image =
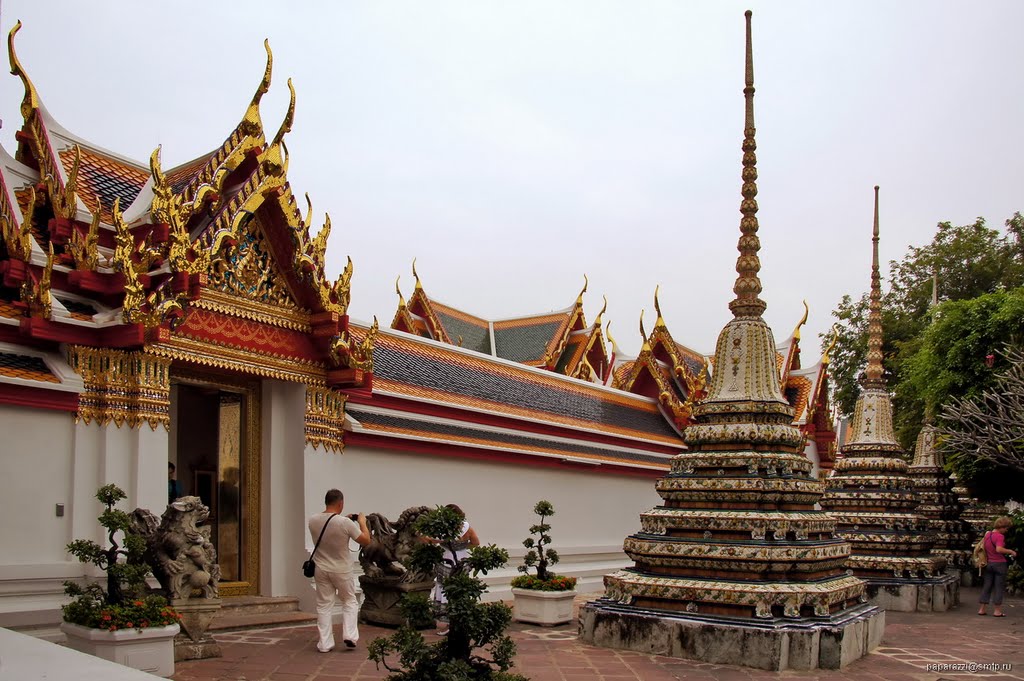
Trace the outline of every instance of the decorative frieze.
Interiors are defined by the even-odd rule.
[[[81,394],[76,418],[88,424],[94,422],[102,426],[112,422],[119,428],[125,424],[133,428],[146,423],[155,431],[160,424],[168,430],[170,421],[170,359],[151,355],[143,351],[136,352],[72,345],[68,349],[68,362],[83,380],[84,390]]]
[[[347,396],[333,389],[313,386],[307,386],[306,393],[305,426],[305,440],[316,449],[322,445],[326,451],[342,452],[344,448],[344,435],[345,405]]]

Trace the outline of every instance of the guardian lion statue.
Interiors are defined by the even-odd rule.
[[[419,582],[429,580],[430,576],[412,572],[402,564],[408,558],[417,542],[417,536],[412,527],[421,514],[429,510],[427,506],[409,507],[402,512],[397,520],[392,522],[380,513],[372,513],[367,516],[367,525],[371,535],[371,543],[359,551],[359,561],[365,575],[373,579],[394,578],[401,582]]]
[[[210,539],[210,526],[199,526],[209,518],[209,510],[197,496],[184,496],[170,503],[160,520],[149,510],[136,508],[131,515],[133,533],[141,536],[146,541],[147,549],[145,559],[169,599],[190,599],[197,589],[203,598],[219,598],[220,567],[217,560],[216,551]]]

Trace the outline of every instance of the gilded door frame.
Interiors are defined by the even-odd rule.
[[[209,386],[224,390],[243,393],[246,397],[244,414],[245,436],[240,457],[244,461],[245,487],[242,516],[245,574],[250,578],[244,581],[220,582],[219,593],[220,597],[258,595],[260,579],[260,529],[261,519],[260,504],[262,479],[261,474],[262,447],[261,442],[261,380],[240,376],[231,376],[184,367],[175,362],[171,368],[171,383]]]

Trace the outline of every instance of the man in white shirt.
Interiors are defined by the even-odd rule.
[[[322,653],[330,652],[334,647],[332,612],[337,597],[340,601],[342,609],[342,634],[345,645],[349,648],[354,648],[359,637],[357,625],[358,603],[355,593],[355,580],[352,557],[349,546],[350,538],[362,547],[370,544],[370,534],[363,513],[357,515],[358,526],[351,518],[341,514],[344,506],[343,492],[333,488],[325,494],[325,510],[309,517],[308,526],[314,544],[323,530],[323,536],[313,557],[316,568],[314,577],[317,593],[317,609],[319,637],[317,648]]]

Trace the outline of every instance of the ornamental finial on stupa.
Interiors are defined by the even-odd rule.
[[[729,305],[735,317],[758,317],[762,315],[767,304],[759,298],[762,288],[758,275],[760,264],[758,256],[760,245],[757,235],[758,223],[756,216],[758,208],[756,200],[757,190],[756,149],[753,98],[755,90],[754,83],[752,50],[751,11],[747,9],[746,14],[746,48],[745,71],[745,116],[742,165],[742,199],[740,209],[742,216],[740,224],[741,236],[738,243],[739,256],[736,265],[738,276],[733,289],[736,297]]]
[[[872,261],[871,284],[869,303],[868,328],[869,335],[868,342],[867,365],[864,382],[865,387],[885,387],[882,346],[883,342],[881,306],[881,291],[879,261],[879,187],[875,185],[874,212],[872,246]]]

